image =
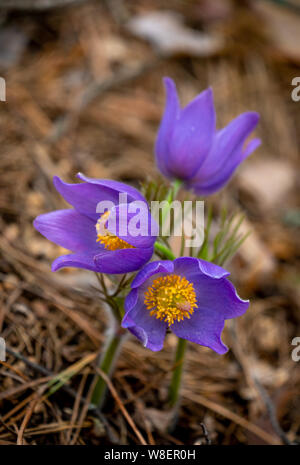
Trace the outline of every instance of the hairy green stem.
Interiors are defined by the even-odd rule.
[[[173,260],[176,258],[172,251],[166,246],[156,241],[154,246],[156,250],[164,255],[166,259]]]
[[[182,181],[178,179],[173,182],[173,196],[172,200],[174,200],[176,197],[182,185]]]
[[[169,403],[170,407],[175,407],[178,402],[181,383],[183,371],[184,359],[187,342],[185,339],[178,338],[178,342],[175,357],[175,366],[172,377],[169,390]]]
[[[120,347],[124,338],[125,332],[121,327],[117,327],[111,334],[108,339],[107,344],[100,359],[99,368],[106,374],[110,376],[112,371],[119,352]],[[99,408],[102,407],[106,391],[106,384],[102,377],[99,376],[92,395],[91,404]]]
[[[162,218],[161,216],[162,221],[162,225],[163,225],[170,209],[170,205],[171,203],[176,197],[179,191],[182,184],[182,181],[180,180],[175,180],[172,184],[168,192],[167,199],[166,198],[167,203],[164,207],[162,211]]]

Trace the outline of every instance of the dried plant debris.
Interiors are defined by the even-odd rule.
[[[298,46],[300,38],[300,17],[299,19],[300,6],[298,2],[295,2],[295,9],[286,7],[286,5],[278,5],[264,0],[259,2],[253,2],[253,6],[255,10],[263,19],[266,25],[267,33],[275,50],[279,56],[299,63],[300,55]]]
[[[56,8],[58,8],[85,2],[87,0],[2,0],[0,5],[0,9],[15,10],[42,10],[40,11]]]
[[[210,56],[220,52],[223,46],[223,40],[219,37],[214,37],[206,33],[193,30],[184,25],[182,16],[170,11],[160,11],[158,12],[151,12],[132,18],[127,25],[128,30],[137,36],[148,40],[155,48],[159,53],[165,56],[183,55],[200,56]]]
[[[293,339],[300,336],[299,300],[299,201],[295,176],[298,169],[299,127],[299,104],[292,101],[286,65],[266,51],[265,43],[253,50],[253,40],[240,25],[240,2],[233,2],[234,32],[240,34],[227,55],[211,58],[220,48],[211,37],[187,28],[180,17],[171,15],[171,33],[182,38],[159,48],[162,57],[154,62],[151,47],[116,24],[119,2],[114,2],[114,17],[107,5],[112,2],[87,2],[40,16],[10,17],[2,23],[2,29],[29,31],[20,55],[13,55],[5,71],[7,102],[1,102],[0,165],[0,334],[7,344],[6,362],[0,362],[0,444],[139,444],[142,440],[150,444],[279,444],[299,441],[299,363],[292,359]],[[147,351],[133,338],[126,339],[103,411],[90,411],[91,381],[95,372],[95,356],[103,346],[108,318],[98,293],[97,282],[86,273],[70,269],[51,274],[50,263],[66,251],[40,237],[31,224],[37,214],[67,207],[51,185],[54,173],[70,183],[79,170],[92,177],[113,178],[139,186],[154,172],[153,146],[165,99],[160,79],[167,75],[172,76],[181,90],[184,104],[210,84],[214,89],[219,129],[247,108],[262,114],[257,134],[263,141],[262,147],[248,160],[223,192],[212,197],[209,202],[213,212],[220,212],[225,205],[235,212],[246,211],[241,233],[252,231],[229,266],[240,295],[251,300],[250,310],[233,325],[227,323],[224,341],[231,349],[223,358],[203,347],[189,345],[185,369],[185,381],[180,412],[172,432],[166,430],[168,416],[167,393],[176,342],[172,334],[167,334],[164,350],[158,353]],[[151,11],[161,17],[158,2],[139,0],[135,2],[122,2],[128,18]],[[90,86],[97,89],[81,112],[75,107]],[[73,121],[67,130],[57,137],[57,125],[68,114]],[[168,9],[176,14],[183,2],[168,2]],[[187,17],[191,17],[193,2],[184,2]],[[299,70],[291,64],[290,73],[297,77]],[[154,186],[146,192],[149,199],[153,197]],[[261,31],[257,30],[256,40],[260,40]]]

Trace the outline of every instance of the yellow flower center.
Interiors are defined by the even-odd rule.
[[[185,318],[190,318],[194,311],[194,308],[198,308],[197,303],[196,295],[193,284],[188,281],[185,277],[181,277],[177,275],[173,274],[171,275],[161,276],[154,280],[152,284],[145,293],[145,297],[144,302],[148,310],[151,310],[150,315],[168,323],[169,327],[176,321],[180,322]]]
[[[105,249],[112,250],[119,250],[121,249],[136,248],[117,236],[108,231],[105,225],[107,221],[111,211],[106,211],[98,220],[96,224],[97,237],[96,242],[99,242],[104,245]]]

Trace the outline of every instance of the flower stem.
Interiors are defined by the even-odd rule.
[[[182,181],[177,179],[172,184],[168,192],[167,199],[166,198],[167,203],[163,209],[162,212],[162,225],[164,224],[166,217],[168,214],[170,209],[170,205],[172,202],[176,197],[179,191],[182,184]]]
[[[155,249],[163,254],[166,258],[170,260],[174,260],[175,259],[175,255],[173,253],[169,248],[162,244],[158,242],[155,242],[155,246],[154,244]]]
[[[178,341],[176,353],[175,358],[175,365],[169,390],[169,403],[170,407],[175,407],[178,402],[183,370],[183,366],[185,353],[187,343],[188,342],[184,339],[179,338]]]
[[[118,355],[119,349],[124,338],[125,332],[121,327],[115,327],[117,328],[113,331],[108,340],[107,345],[100,359],[99,366],[101,370],[109,376],[111,373]],[[102,406],[106,391],[106,384],[102,377],[99,376],[92,395],[91,404],[97,406],[95,407],[101,408]]]
[[[175,199],[183,183],[181,180],[178,179],[174,181],[173,186],[173,199]]]

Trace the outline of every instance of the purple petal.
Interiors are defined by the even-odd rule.
[[[97,272],[98,270],[96,265],[94,261],[94,257],[98,250],[93,250],[93,251],[82,253],[71,254],[58,257],[52,264],[52,271],[56,271],[62,268],[66,267],[70,267],[81,268]]]
[[[178,337],[189,340],[190,341],[210,348],[219,354],[223,354],[227,352],[227,348],[223,343],[221,339],[221,334],[224,327],[224,320],[214,313],[210,312],[210,309],[196,309],[190,319],[185,318],[183,321],[174,323],[170,328]]]
[[[211,278],[207,276],[194,275],[186,274],[187,279],[193,281],[194,287],[196,293],[198,306],[200,308],[209,309],[210,312],[218,315],[223,319],[231,319],[243,315],[247,310],[249,306],[249,301],[241,299],[238,295],[232,283],[225,278],[217,279]]]
[[[195,177],[190,181],[189,186],[199,195],[208,195],[213,193],[225,185],[229,180],[236,169],[244,159],[248,156],[257,148],[260,143],[259,139],[253,139],[243,151],[243,147],[247,138],[258,123],[259,115],[254,112],[249,112],[241,115],[234,120],[225,128],[218,132],[214,140],[213,147],[204,163]]]
[[[244,159],[243,153],[239,150],[238,154],[233,154],[233,155],[229,163],[218,173],[207,182],[200,182],[202,181],[190,183],[189,187],[199,196],[205,196],[210,195],[218,191],[222,188],[228,183],[231,178],[233,174]]]
[[[230,164],[230,160],[233,154],[241,152],[246,139],[255,128],[257,126],[259,119],[258,113],[254,112],[245,112],[232,121],[223,129],[217,132],[213,142],[212,148],[209,154],[196,177],[198,181],[202,180],[205,182],[211,178],[222,169],[226,167],[226,163]]]
[[[115,250],[111,251],[111,250],[104,249],[99,253],[96,254],[94,258],[97,271],[104,273],[115,274],[120,274],[135,271],[139,269],[148,262],[151,258],[153,254],[153,247],[142,249],[134,248]]]
[[[124,303],[125,310],[125,314],[127,314],[137,303],[138,302],[139,292],[137,288],[135,288],[130,291],[125,300],[125,305]]]
[[[135,188],[131,186],[121,182],[113,180],[100,179],[96,179],[88,177],[81,173],[78,173],[77,176],[80,179],[90,184],[96,185],[102,188],[109,189],[118,193],[124,193],[128,195],[128,203],[132,201],[137,200],[145,201],[145,199],[141,193]],[[115,202],[118,203],[120,202]]]
[[[192,257],[181,257],[174,260],[174,273],[180,274],[184,276],[189,275],[199,275],[200,273],[212,278],[217,279],[231,275],[230,273],[221,267],[217,265],[210,262]]]
[[[197,172],[207,156],[211,147],[215,130],[215,114],[212,90],[208,88],[186,106],[180,113],[179,119],[176,120],[171,137],[169,148],[169,154],[167,162],[168,170],[175,176],[181,179],[189,179]]]
[[[169,143],[175,122],[179,115],[180,110],[180,106],[177,93],[175,84],[173,80],[169,78],[164,78],[164,82],[167,94],[167,98],[164,115],[163,116],[158,133],[155,146],[156,162],[158,167],[162,174],[169,178],[173,174],[168,170],[167,165],[167,160],[169,156]]]
[[[62,181],[59,177],[55,176],[53,180],[55,187],[68,203],[74,207],[78,212],[90,218],[96,222],[99,217],[99,213],[97,213],[97,206],[100,201],[107,201],[112,202],[112,206],[118,203],[119,199],[118,196],[119,192],[107,187],[101,187],[95,184],[89,183],[85,183],[69,184]]]
[[[255,151],[261,144],[261,139],[257,138],[254,138],[248,143],[243,153],[243,159],[247,158],[247,157]]]
[[[96,231],[94,222],[88,218],[72,209],[60,210],[40,215],[34,220],[34,227],[49,240],[65,248],[75,252],[82,252],[96,247]]]
[[[208,309],[212,312],[216,312],[222,319],[228,319],[240,316],[245,313],[249,306],[249,301],[240,299],[232,283],[225,278],[230,274],[226,270],[212,263],[194,258],[190,257],[182,257],[174,260],[174,272],[186,277],[189,281],[193,283],[197,298],[198,307]]]
[[[163,273],[172,273],[174,270],[174,263],[173,261],[169,261],[165,260],[167,261],[155,261],[148,264],[143,267],[136,276],[132,282],[131,285],[132,288],[137,288],[141,286],[150,278],[154,275],[156,274]]]
[[[133,289],[126,299],[127,303],[126,304],[127,311],[122,322],[122,327],[126,328],[142,342],[145,347],[157,352],[162,349],[167,327],[166,323],[163,322],[150,315],[150,311],[146,309],[142,297],[137,299],[137,290]],[[128,304],[128,300],[130,300],[130,307]],[[135,305],[130,308],[133,303]],[[133,298],[130,294],[133,293]]]
[[[159,232],[158,226],[156,222],[152,217],[147,203],[143,201],[136,201],[129,204],[125,204],[119,205],[113,208],[107,222],[106,227],[112,234],[116,235],[121,239],[134,246],[140,248],[148,248],[153,246]]]

